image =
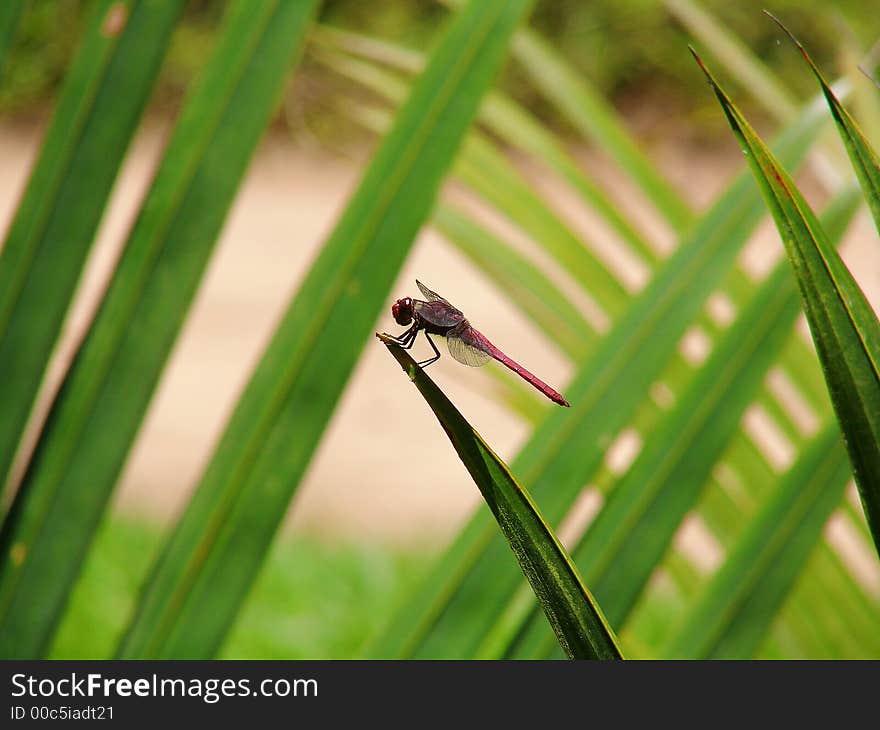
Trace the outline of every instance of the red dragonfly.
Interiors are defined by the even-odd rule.
[[[397,323],[404,326],[413,324],[398,337],[391,337],[397,344],[406,349],[411,348],[419,332],[423,331],[436,356],[416,364],[423,368],[439,359],[440,353],[429,335],[433,334],[445,336],[450,354],[459,362],[469,366],[481,366],[493,358],[513,371],[557,404],[569,407],[569,402],[559,393],[506,355],[496,347],[481,333],[473,328],[462,312],[445,299],[415,280],[426,301],[406,297],[398,300],[392,305],[392,315]]]

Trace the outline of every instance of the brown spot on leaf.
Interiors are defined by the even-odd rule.
[[[22,542],[13,544],[10,550],[10,557],[13,563],[16,567],[20,566],[24,562],[27,552],[27,548]]]
[[[128,9],[124,2],[118,2],[109,8],[104,20],[101,31],[105,37],[114,37],[119,35],[126,25],[128,18]]]

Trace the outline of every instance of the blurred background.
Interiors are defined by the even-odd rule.
[[[431,0],[327,0],[321,7],[318,27],[246,174],[212,260],[127,463],[112,506],[52,649],[55,656],[97,656],[111,650],[115,633],[91,630],[97,625],[122,628],[144,574],[169,527],[184,508],[235,404],[277,323],[356,185],[378,137],[351,110],[356,105],[377,106],[379,97],[334,62],[336,49],[351,42],[340,30],[418,51],[432,46],[449,12]],[[222,654],[231,657],[342,657],[352,655],[413,587],[474,509],[483,509],[477,491],[435,422],[378,343],[368,342],[293,503],[284,528]],[[725,120],[686,48],[695,36],[678,2],[656,0],[538,1],[530,25],[605,96],[661,173],[697,211],[710,204],[744,165]],[[124,164],[40,396],[43,412],[92,316],[158,162],[187,89],[211,53],[226,3],[215,0],[192,0],[176,30],[146,115]],[[90,3],[76,0],[29,1],[2,73],[0,88],[0,224],[11,220],[82,32]],[[567,356],[465,255],[431,228],[424,229],[398,278],[392,297],[416,296],[416,276],[455,304],[502,349],[563,392],[575,369]],[[513,394],[495,375],[459,366],[445,352],[429,373],[505,460],[511,461],[532,431],[533,415],[545,407],[528,393]],[[507,63],[498,87],[540,119],[651,239],[663,258],[674,248],[675,235],[603,153],[590,145],[515,63]],[[871,3],[779,0],[771,5],[832,77],[868,52],[880,32],[880,18]],[[766,3],[727,3],[707,0],[699,4],[784,82],[791,100],[805,100],[815,93],[815,83],[778,29],[759,12]],[[645,286],[651,270],[617,246],[539,161],[507,148],[511,162],[571,227],[596,241],[631,294]],[[845,241],[845,258],[875,307],[880,300],[880,273],[870,221],[860,215]],[[880,595],[880,575],[876,561],[847,527],[825,527],[869,591]],[[721,562],[724,550],[705,527],[693,520],[678,532],[677,543],[708,571]],[[765,273],[783,252],[774,228],[764,224],[741,256],[742,268]],[[760,131],[772,132],[780,121],[729,72],[728,89]],[[784,465],[792,448],[772,426],[753,414],[746,423],[771,456]],[[566,276],[535,254],[576,307],[602,331],[602,315]],[[624,439],[609,443],[608,469],[623,472],[638,449]],[[827,199],[820,164],[799,177],[818,204]],[[685,357],[701,358],[702,340],[694,333],[680,345]],[[443,196],[468,206],[468,192],[452,178]],[[397,333],[389,303],[376,328]],[[587,519],[599,504],[586,498],[580,506]]]

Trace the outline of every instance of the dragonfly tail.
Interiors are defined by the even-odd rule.
[[[570,403],[557,391],[534,375],[522,366],[505,355],[500,351],[493,347],[491,354],[493,358],[507,367],[525,380],[551,400],[560,405],[566,407],[570,407]]]

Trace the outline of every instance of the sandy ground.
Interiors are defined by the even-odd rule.
[[[168,519],[179,511],[186,502],[236,400],[280,316],[357,180],[359,162],[299,147],[283,136],[270,136],[260,145],[124,472],[114,507]],[[289,512],[287,523],[327,534],[421,542],[445,539],[477,503],[478,495],[439,427],[380,344],[369,342]],[[433,234],[422,233],[393,288],[393,297],[416,294],[414,280],[417,276],[461,307],[475,324],[512,355],[562,391],[572,372],[564,358],[459,254]],[[88,319],[154,167],[166,130],[153,122],[138,136],[123,170],[64,333],[64,342],[50,369],[50,382],[58,377]],[[512,458],[527,435],[529,427],[487,396],[485,374],[459,365],[447,356],[432,368],[432,374],[504,458]],[[711,199],[738,161],[730,149],[718,156],[669,145],[653,151],[655,158],[698,205]],[[37,130],[0,125],[0,222],[6,227],[39,142]],[[847,253],[857,275],[876,303],[880,284],[875,241],[865,221]],[[748,262],[761,270],[781,252],[769,228],[750,252]],[[624,258],[615,265],[623,268],[633,289],[644,283],[644,272]],[[392,331],[398,329],[386,310],[375,327]],[[671,237],[660,234],[656,240],[671,246]],[[556,204],[568,205],[561,192]]]

